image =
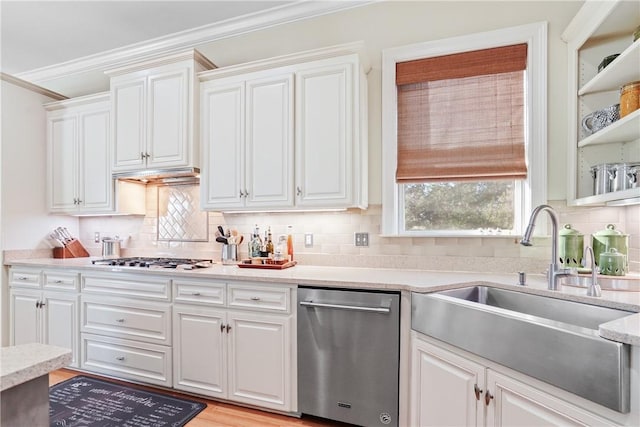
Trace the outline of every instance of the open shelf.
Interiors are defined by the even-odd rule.
[[[640,137],[640,110],[636,110],[619,120],[589,136],[578,142],[578,148],[589,146],[603,144],[625,142],[632,141]]]
[[[640,187],[636,187],[628,190],[607,193],[575,199],[575,205],[578,206],[607,205],[614,205],[625,200],[625,204],[640,204]]]
[[[640,80],[640,38],[622,52],[620,55],[605,68],[597,74],[578,91],[578,95],[582,96],[587,94],[618,89],[625,84],[635,81]]]

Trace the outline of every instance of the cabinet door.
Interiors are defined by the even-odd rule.
[[[10,339],[12,345],[16,345],[41,342],[40,310],[37,304],[40,302],[41,292],[37,291],[21,290],[11,290],[10,295],[11,324]]]
[[[226,336],[225,312],[197,307],[175,305],[173,315],[174,344],[173,349],[174,359],[174,388],[218,398],[225,398],[227,377],[226,370]]]
[[[79,187],[78,196],[80,200],[80,211],[88,212],[99,211],[108,211],[113,209],[114,199],[114,182],[111,176],[109,128],[110,113],[106,104],[106,109],[84,113],[79,116]]]
[[[45,293],[42,301],[43,305],[41,310],[43,336],[42,343],[72,349],[72,360],[70,366],[79,367],[79,341],[80,335],[79,331],[78,298],[76,294],[68,295],[61,293]]]
[[[215,82],[204,87],[202,95],[202,137],[201,204],[204,209],[237,208],[244,206],[244,195],[246,191],[243,180],[244,172],[244,115],[245,91],[243,82],[225,83]]]
[[[183,69],[175,71],[151,75],[148,82],[148,98],[147,147],[146,152],[149,156],[147,162],[147,168],[163,168],[189,165],[189,136],[188,132],[189,98],[189,69]]]
[[[412,351],[411,395],[411,425],[420,426],[474,426],[483,424],[483,400],[485,388],[484,381],[484,367],[480,365],[420,340],[414,340]]]
[[[77,124],[78,120],[76,115],[66,116],[55,115],[48,119],[48,157],[49,177],[48,182],[49,208],[50,212],[72,212],[77,210],[77,179],[78,173],[77,164],[78,160],[77,149]]]
[[[352,202],[352,180],[353,108],[354,99],[353,64],[331,61],[319,62],[317,67],[296,72],[296,164],[298,168],[296,175],[296,203],[300,206],[333,207],[348,207]]]
[[[293,203],[293,73],[282,76],[250,80],[246,84],[246,166],[247,206],[262,206],[291,207]]]
[[[487,373],[487,388],[493,396],[491,405],[487,406],[487,414],[486,425],[491,426],[580,426],[593,425],[611,425],[611,421],[598,417],[547,393],[527,385],[510,377],[501,374],[489,369]]]
[[[145,133],[145,122],[146,77],[141,77],[134,79],[111,81],[111,91],[113,116],[112,125],[112,135],[114,142],[113,171],[121,171],[143,169],[145,164],[145,159],[142,155],[146,152]]]
[[[291,411],[291,397],[292,391],[291,374],[291,317],[247,313],[230,312],[228,316],[229,332],[229,389],[228,398],[237,401],[283,411]]]

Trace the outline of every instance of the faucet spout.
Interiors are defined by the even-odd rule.
[[[548,290],[558,290],[558,282],[561,277],[572,275],[576,275],[575,270],[567,268],[560,268],[557,255],[558,249],[558,216],[552,207],[548,205],[538,205],[532,212],[530,220],[522,239],[520,243],[525,246],[532,246],[531,240],[535,226],[536,221],[538,216],[541,211],[546,211],[551,220],[552,228],[551,257],[551,261],[548,272]]]
[[[601,288],[597,280],[598,267],[596,266],[594,253],[592,247],[588,246],[584,248],[583,261],[583,266],[587,267],[586,266],[586,262],[587,254],[591,255],[590,256],[590,260],[592,272],[592,277],[591,284],[587,291],[587,296],[600,297],[601,295]]]

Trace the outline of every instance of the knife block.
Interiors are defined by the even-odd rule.
[[[74,239],[66,243],[65,247],[59,248],[60,247],[53,248],[53,258],[70,258],[89,257],[90,255],[81,243],[78,240]]]

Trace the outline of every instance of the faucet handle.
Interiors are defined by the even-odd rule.
[[[524,272],[518,272],[518,285],[522,286],[526,286],[526,273]]]

